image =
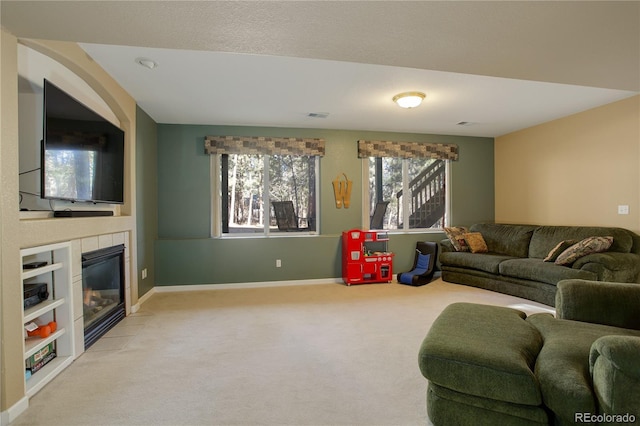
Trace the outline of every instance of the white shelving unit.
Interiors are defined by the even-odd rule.
[[[26,380],[26,396],[31,397],[65,368],[72,363],[75,357],[73,322],[72,280],[71,261],[71,243],[67,242],[23,249],[21,251],[22,264],[38,261],[47,262],[44,266],[33,269],[22,269],[22,284],[37,283],[46,283],[49,295],[47,300],[23,310],[23,324],[34,322],[39,325],[45,325],[52,321],[57,321],[57,330],[46,338],[34,337],[27,337],[26,330],[23,351],[25,362],[30,357],[49,344],[55,342],[56,357],[43,367]]]

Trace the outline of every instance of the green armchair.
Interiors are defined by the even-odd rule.
[[[561,425],[581,423],[619,423],[640,421],[640,284],[635,284],[571,279],[559,282],[556,297],[556,316],[544,313],[529,315],[511,308],[464,303],[450,304],[435,321],[420,347],[419,364],[422,373],[429,381],[427,393],[427,410],[434,425],[464,424]],[[507,355],[509,362],[497,362]]]
[[[614,326],[628,329],[640,330],[640,285],[632,283],[618,283],[598,281],[592,281],[577,279],[568,279],[558,283],[558,291],[556,295],[556,316],[563,319]]]
[[[599,337],[590,345],[589,368],[594,394],[596,398],[599,414],[614,416],[632,414],[640,422],[640,333],[635,336],[620,335],[614,334]],[[587,281],[583,280],[567,280],[558,283],[557,310],[557,317],[562,319],[616,327],[631,330],[640,330],[640,285],[636,284]]]

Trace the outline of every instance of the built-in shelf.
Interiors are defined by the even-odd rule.
[[[63,263],[54,263],[37,268],[33,269],[23,269],[22,275],[22,279],[24,280],[48,273],[59,269],[63,267]]]
[[[30,322],[37,318],[67,302],[63,297],[62,299],[48,300],[37,305],[33,306],[29,308],[24,311],[24,317],[23,321],[26,323]]]
[[[50,381],[73,362],[73,356],[57,356],[34,375],[30,379],[26,381],[26,396],[31,397],[36,393]]]
[[[25,339],[25,345],[24,358],[25,360],[33,355],[41,349],[50,343],[55,341],[66,333],[64,328],[62,329],[58,329],[53,333],[46,338],[32,337]]]
[[[71,243],[67,242],[43,246],[21,249],[22,265],[33,262],[47,262],[44,266],[33,269],[23,269],[21,274],[22,284],[37,283],[47,284],[47,294],[46,299],[23,310],[23,326],[33,322],[40,326],[44,326],[54,320],[57,326],[55,331],[45,338],[35,337],[28,337],[25,330],[23,350],[23,358],[25,362],[25,385],[27,396],[31,397],[72,362],[75,357],[75,351],[73,325],[73,317],[71,257]],[[26,361],[51,343],[57,356],[28,377]]]

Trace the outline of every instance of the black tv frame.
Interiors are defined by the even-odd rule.
[[[51,82],[44,78],[43,91],[43,138],[41,142],[41,157],[40,161],[41,171],[41,199],[67,201],[72,203],[79,202],[110,204],[124,204],[125,181],[125,132]],[[45,192],[45,182],[47,177],[45,164],[48,138],[47,127],[48,120],[52,117],[51,109],[52,104],[47,102],[47,92],[51,93],[53,91],[57,92],[55,96],[62,101],[56,114],[68,119],[70,115],[79,122],[90,122],[102,129],[107,129],[109,134],[116,135],[117,139],[108,141],[110,144],[118,143],[117,153],[121,153],[118,160],[119,169],[116,173],[120,187],[111,197],[96,197],[92,196],[88,198],[74,198],[50,195]]]

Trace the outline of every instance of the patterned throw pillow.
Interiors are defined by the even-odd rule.
[[[588,237],[568,248],[559,255],[555,262],[558,265],[570,265],[578,259],[589,254],[606,251],[613,243],[613,237],[609,236],[605,237]]]
[[[565,240],[558,243],[549,253],[543,260],[545,262],[555,262],[559,255],[567,249],[578,242],[577,240]]]
[[[488,248],[486,243],[481,233],[477,232],[468,233],[464,234],[464,238],[472,253],[484,253],[488,252]]]
[[[470,251],[464,238],[464,234],[469,232],[466,227],[445,227],[444,231],[456,251]]]

